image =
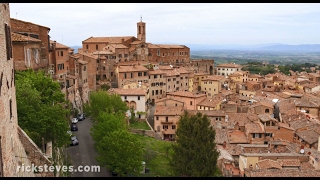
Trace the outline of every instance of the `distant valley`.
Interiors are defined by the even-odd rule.
[[[191,52],[191,59],[214,59],[216,64],[219,64],[229,62],[233,62],[239,64],[244,64],[248,62],[259,61],[265,61],[271,64],[292,64],[309,63],[320,64],[320,44],[308,44],[292,45],[276,43],[271,44],[245,45],[225,45],[203,44],[184,44],[189,47]],[[74,52],[77,53],[78,49],[83,47],[81,46],[69,46],[75,50]],[[180,44],[178,43],[158,42],[157,44]]]

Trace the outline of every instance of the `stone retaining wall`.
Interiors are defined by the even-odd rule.
[[[155,132],[153,130],[149,130],[137,129],[131,129],[130,131],[133,133],[147,136],[152,137],[154,138],[155,136]]]

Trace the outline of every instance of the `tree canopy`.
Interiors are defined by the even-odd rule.
[[[91,93],[89,99],[90,99],[88,104],[84,104],[84,110],[87,114],[89,116],[93,117],[94,120],[98,117],[100,112],[114,113],[123,112],[123,113],[127,111],[129,109],[128,108],[125,102],[123,102],[119,96],[120,95],[112,94],[108,94],[108,92],[101,90]]]
[[[218,176],[217,159],[220,153],[216,150],[215,137],[215,131],[211,125],[210,127],[210,121],[206,115],[202,115],[200,112],[195,115],[191,115],[186,110],[179,120],[176,133],[177,137],[176,142],[172,147],[172,158],[170,162],[171,167],[175,176],[200,177],[211,177]]]
[[[66,102],[63,94],[60,89],[60,85],[49,77],[47,77],[43,71],[25,70],[27,71],[16,71],[15,75],[16,87],[17,110],[18,118],[18,124],[40,148],[42,144],[42,137],[46,141],[44,142],[53,141],[54,145],[61,147],[70,141],[67,132],[69,127],[68,120],[66,116],[69,112],[65,107]]]
[[[142,164],[143,148],[141,142],[130,132],[125,113],[128,109],[126,103],[121,100],[120,96],[116,95],[111,95],[104,91],[91,92],[89,103],[85,106],[84,111],[90,114],[94,120],[93,126],[91,130],[91,135],[94,141],[94,145],[98,153],[97,160],[100,166],[107,167],[122,176],[123,176],[127,173],[138,174],[142,169]]]
[[[143,149],[141,144],[139,140],[128,131],[126,130],[118,130],[107,133],[100,142],[100,143],[96,145],[97,150],[99,153],[97,160],[101,165],[106,166],[110,169],[117,173],[121,176],[124,176],[126,173],[139,174],[142,169],[142,159]]]

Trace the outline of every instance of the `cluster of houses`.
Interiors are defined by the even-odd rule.
[[[111,87],[107,92],[119,94],[124,102],[131,108],[135,110],[137,118],[142,119],[152,116],[151,125],[155,133],[165,140],[175,140],[175,134],[180,117],[185,110],[194,113],[200,112],[207,115],[216,131],[216,141],[220,155],[218,164],[223,176],[239,177],[314,176],[320,176],[320,147],[319,143],[320,131],[319,121],[320,99],[318,93],[320,89],[320,72],[306,73],[291,72],[290,76],[278,73],[261,76],[241,70],[241,65],[232,63],[222,64],[214,66],[214,60],[190,60],[190,50],[187,46],[181,45],[151,44],[146,41],[146,24],[141,21],[137,23],[137,37],[132,36],[110,37],[91,37],[83,41],[76,54],[72,48],[50,39],[49,33],[50,28],[21,20],[10,18],[13,64],[14,70],[36,69],[44,69],[57,81],[61,84],[61,89],[75,109],[81,110],[82,104],[89,101],[90,92],[99,89],[103,84],[107,84]],[[154,114],[149,110],[154,108]]]

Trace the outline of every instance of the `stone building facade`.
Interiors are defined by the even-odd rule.
[[[0,121],[1,119],[0,128],[0,139],[0,177],[28,176],[34,176],[34,173],[27,173],[17,172],[17,166],[23,164],[30,165],[30,162],[24,150],[24,148],[19,138],[17,130],[18,126],[17,110],[16,105],[16,99],[14,77],[14,73],[11,36],[10,16],[9,3],[0,3],[0,70]]]
[[[39,63],[41,66],[41,68],[48,68],[49,64],[53,64],[49,61],[50,38],[49,34],[50,28],[36,24],[12,18],[10,18],[11,28],[11,32],[23,35],[23,36],[30,37],[35,39],[39,39],[41,41],[40,44],[39,59]]]

